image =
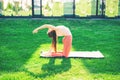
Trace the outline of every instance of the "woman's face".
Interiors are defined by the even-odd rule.
[[[48,36],[52,38],[52,37],[56,37],[56,33],[55,30],[49,30],[48,32]]]
[[[47,34],[52,31],[52,29],[48,29]]]

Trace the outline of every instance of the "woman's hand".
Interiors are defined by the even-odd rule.
[[[33,33],[34,34],[38,32],[38,30],[37,29],[33,30],[32,34]]]

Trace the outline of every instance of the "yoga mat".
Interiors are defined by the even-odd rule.
[[[67,57],[73,57],[76,58],[74,57],[78,58],[76,57],[85,58],[104,58],[104,55],[99,51],[73,51],[75,52],[70,52],[69,56]],[[40,54],[40,57],[49,57],[53,57],[51,56],[46,55],[48,56],[46,56],[45,53],[46,52],[44,52]]]

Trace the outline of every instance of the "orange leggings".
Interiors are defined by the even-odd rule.
[[[63,39],[63,56],[68,57],[69,54],[72,46],[72,36],[70,34],[69,36],[65,36]]]
[[[69,54],[72,46],[72,36],[70,34],[69,36],[65,36],[62,41],[63,43],[63,52],[58,52],[56,53],[52,52],[52,56],[61,56],[68,57]]]

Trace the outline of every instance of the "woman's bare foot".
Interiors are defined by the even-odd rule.
[[[63,57],[63,55],[64,57],[63,52],[56,52],[58,53],[52,52],[44,52],[46,53],[41,53],[42,56],[47,57]]]
[[[52,53],[46,52],[45,53],[41,53],[41,56],[48,57],[52,57]]]
[[[56,52],[58,53],[52,52],[52,57],[60,57],[64,56],[63,53],[64,52]]]

